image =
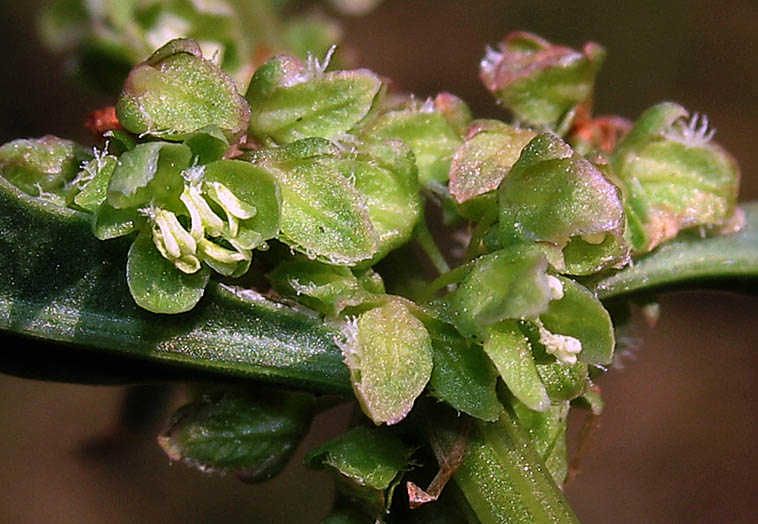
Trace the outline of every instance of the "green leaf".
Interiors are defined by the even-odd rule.
[[[483,336],[482,327],[494,324],[508,318],[515,319],[538,315],[546,310],[550,296],[547,275],[547,261],[544,254],[538,249],[518,247],[498,251],[481,257],[476,260],[471,271],[452,295],[451,300],[457,315],[456,326],[464,335]]]
[[[413,152],[418,168],[418,178],[421,185],[428,188],[446,184],[453,154],[462,142],[461,137],[442,112],[436,111],[433,106],[426,110],[426,105],[420,109],[413,108],[388,112],[381,116],[368,128],[364,132],[364,136],[382,140],[398,139],[406,143]]]
[[[271,478],[282,470],[309,429],[313,414],[312,398],[303,394],[234,390],[227,390],[220,394],[203,395],[197,400],[178,409],[172,418],[168,428],[158,438],[158,442],[171,460],[184,462],[205,471],[232,472],[247,481],[263,481]]]
[[[537,363],[537,369],[539,374],[551,400],[555,402],[568,401],[572,400],[581,396],[586,392],[589,384],[588,369],[587,364],[582,362],[577,362],[573,364],[567,364],[553,360],[549,361],[542,361]]]
[[[349,180],[342,175],[338,150],[327,141],[320,139],[305,139],[280,149],[262,150],[253,157],[253,162],[269,171],[280,185],[282,198],[281,232],[280,239],[307,256],[335,265],[352,265],[372,257],[377,251],[377,235],[369,217],[366,202]]]
[[[500,406],[496,393],[497,372],[480,349],[472,345],[451,326],[438,322],[433,328],[429,328],[432,342],[434,366],[429,384],[431,395],[447,403],[455,409],[474,417],[489,421],[498,419]]]
[[[581,52],[565,47],[552,44],[538,36],[527,32],[514,32],[507,36],[496,51],[490,49],[481,63],[480,76],[487,89],[512,112],[517,119],[533,126],[549,126],[564,131],[568,130],[573,119],[573,113],[578,105],[591,99],[595,78],[605,58],[605,49],[593,42],[585,43]]]
[[[499,421],[492,423],[474,420],[468,435],[466,451],[461,464],[455,473],[454,479],[480,522],[484,524],[496,524],[500,523],[519,524],[549,523],[560,524],[579,523],[577,519],[538,453],[534,448],[528,435],[510,412],[501,411]],[[461,430],[461,420],[450,410],[444,410],[439,405],[429,416],[429,437],[435,449],[448,449],[458,437]]]
[[[151,142],[138,145],[133,149],[124,153],[120,157],[109,182],[106,201],[115,208],[120,209],[140,206],[149,202],[176,202],[184,187],[184,181],[180,172],[191,164],[192,152],[186,145],[163,142]]]
[[[89,161],[83,165],[83,168],[72,183],[72,188],[67,200],[72,201],[74,206],[90,213],[95,213],[98,208],[106,200],[108,184],[117,164],[117,158],[112,155],[104,155]]]
[[[128,253],[126,277],[131,295],[139,306],[154,313],[174,314],[186,312],[193,308],[202,297],[209,278],[209,272],[206,267],[192,274],[188,274],[180,270],[170,261],[163,257],[156,247],[148,230],[137,237]]]
[[[361,122],[369,113],[382,90],[382,81],[373,73],[364,69],[349,71],[324,72],[325,64],[321,64],[311,57],[305,66],[296,59],[288,56],[279,56],[269,61],[258,69],[251,80],[246,96],[252,110],[249,133],[260,138],[270,137],[279,144],[292,142],[305,137],[333,138],[349,131]]]
[[[531,410],[545,412],[550,406],[550,399],[547,391],[538,373],[528,338],[521,331],[516,321],[511,320],[499,323],[487,329],[488,337],[483,346],[485,352],[497,369],[501,377],[513,395]]]
[[[675,237],[680,230],[697,226],[725,226],[735,213],[739,180],[739,169],[735,160],[718,145],[710,141],[713,132],[708,132],[708,120],[695,115],[688,123],[685,119],[688,115],[685,109],[673,103],[662,103],[649,109],[642,114],[624,141],[620,143],[613,157],[613,167],[627,189],[627,209],[633,229],[631,238],[637,253],[648,252],[660,244]]]
[[[137,306],[130,294],[124,276],[124,265],[130,241],[122,238],[103,243],[90,234],[90,216],[27,196],[0,178],[0,300],[0,330],[54,343],[64,343],[88,349],[95,356],[121,355],[147,361],[169,364],[192,375],[192,371],[222,373],[228,377],[237,377],[325,392],[350,394],[350,378],[335,340],[339,332],[318,320],[271,301],[254,292],[209,282],[204,300],[190,312],[177,315],[155,315]],[[71,347],[71,359],[80,358],[83,351]],[[38,369],[40,363],[30,362],[23,369]],[[55,354],[67,354],[67,349],[58,347]]]
[[[0,146],[0,175],[14,185],[29,195],[47,199],[59,205],[65,205],[65,194],[69,184],[79,171],[82,163],[93,157],[86,149],[71,141],[49,135],[36,139],[18,139]]]
[[[364,288],[349,268],[328,265],[299,257],[281,263],[271,272],[266,275],[275,291],[284,296],[295,299],[300,303],[328,316],[335,317],[347,307],[357,306],[375,296]]]
[[[544,325],[550,332],[573,337],[581,342],[582,348],[578,356],[579,361],[601,366],[608,365],[612,362],[615,345],[615,336],[612,322],[609,314],[593,293],[583,286],[570,279],[563,277],[557,277],[562,284],[563,294],[562,298],[551,301],[546,312],[539,316]]]
[[[333,440],[310,451],[305,459],[306,464],[313,468],[330,468],[337,476],[340,491],[361,503],[376,515],[385,513],[391,502],[393,491],[403,473],[410,468],[411,449],[393,434],[379,428],[355,427]]]
[[[96,210],[92,216],[92,233],[98,240],[108,240],[127,235],[138,229],[141,225],[145,223],[145,219],[139,215],[136,207],[120,209],[114,208],[105,200]]]
[[[528,129],[521,129],[493,120],[478,120],[471,123],[465,142],[454,154],[450,169],[450,181],[449,188],[451,196],[460,204],[478,196],[496,190],[520,155],[523,148],[536,136],[536,132]]]
[[[246,101],[237,91],[234,81],[212,62],[204,59],[197,43],[193,40],[177,39],[166,44],[144,62],[134,67],[127,78],[116,108],[119,121],[129,131],[136,134],[146,134],[170,140],[182,140],[199,130],[208,126],[217,126],[231,142],[235,141],[246,131],[250,117],[250,109]]]
[[[365,144],[353,155],[346,155],[339,167],[344,176],[351,180],[357,190],[366,202],[369,217],[377,236],[377,251],[369,262],[365,262],[360,265],[372,265],[382,258],[388,253],[406,243],[411,237],[416,225],[422,218],[423,210],[417,178],[417,172],[412,153],[401,141],[389,141],[381,143],[373,142]]]
[[[562,245],[575,236],[591,236],[611,234],[620,238],[624,229],[624,217],[621,191],[594,165],[576,153],[564,142],[554,134],[544,133],[534,138],[524,149],[520,158],[498,189],[501,234],[506,244],[525,240],[549,242]]]
[[[697,287],[709,283],[723,287],[729,280],[750,281],[758,277],[758,203],[753,202],[741,206],[745,214],[745,224],[739,232],[719,235],[704,238],[696,234],[681,233],[675,240],[666,243],[650,253],[635,260],[635,264],[620,271],[609,271],[590,281],[587,285],[603,300],[670,287]]]
[[[343,330],[345,337],[340,343],[346,363],[350,371],[355,394],[367,416],[378,425],[382,423],[395,424],[404,418],[411,409],[416,399],[424,389],[431,376],[433,361],[431,341],[428,331],[399,298],[364,313],[356,320],[347,322]]]

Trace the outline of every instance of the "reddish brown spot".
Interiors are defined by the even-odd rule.
[[[89,113],[85,121],[85,125],[90,132],[98,139],[102,139],[104,134],[108,131],[117,130],[123,130],[123,128],[118,120],[114,106],[109,106],[103,108],[94,110]]]
[[[589,114],[589,110],[580,107],[575,118],[571,132],[572,135],[588,145],[592,148],[598,148],[604,152],[609,153],[613,151],[615,147],[626,135],[632,127],[632,123],[624,118],[616,116],[602,116],[592,119]]]

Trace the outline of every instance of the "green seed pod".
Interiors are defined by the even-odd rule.
[[[565,47],[552,44],[538,36],[527,32],[516,32],[508,35],[500,45],[497,51],[489,49],[480,66],[480,77],[489,91],[511,111],[518,120],[530,125],[555,129],[562,134],[570,128],[577,106],[591,100],[595,78],[605,58],[605,50],[598,44],[591,42],[585,44],[581,52]]]
[[[313,405],[311,396],[300,394],[276,392],[259,393],[232,390],[219,394],[202,397],[196,401],[181,408],[175,413],[167,430],[158,437],[158,442],[171,460],[182,461],[203,471],[232,472],[246,481],[264,481],[274,476],[282,470],[307,432],[313,416]]]
[[[708,129],[708,120],[695,115],[687,122],[688,113],[683,107],[672,103],[662,103],[647,110],[639,118],[625,139],[619,144],[612,158],[613,169],[625,185],[627,196],[626,204],[629,223],[629,235],[635,253],[645,253],[675,236],[683,229],[700,226],[719,228],[726,225],[735,214],[740,173],[736,161],[719,145],[711,141],[714,131]]]

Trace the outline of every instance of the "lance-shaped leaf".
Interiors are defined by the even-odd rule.
[[[551,298],[547,271],[547,259],[539,249],[519,246],[495,252],[478,258],[471,271],[453,294],[451,300],[456,316],[456,326],[463,334],[471,336],[483,336],[483,328],[509,318],[514,319],[538,315],[545,311]]]
[[[405,109],[391,111],[382,115],[364,132],[365,136],[386,140],[399,139],[406,143],[413,152],[418,168],[418,178],[421,185],[428,188],[436,188],[447,183],[452,156],[462,142],[460,134],[448,120],[445,114],[437,110],[431,100],[420,107],[415,106]]]
[[[184,180],[181,175],[182,170],[190,165],[192,154],[190,149],[186,145],[163,142],[148,142],[137,146],[121,155],[110,179],[107,192],[107,203],[117,209],[123,209],[143,205],[149,202],[175,204],[184,188]]]
[[[194,307],[203,295],[209,278],[208,268],[200,268],[191,274],[179,269],[157,249],[149,230],[145,230],[136,238],[129,251],[126,269],[126,278],[131,295],[139,306],[154,313],[176,314],[188,311]]]
[[[271,478],[282,470],[309,429],[313,414],[312,397],[302,394],[232,390],[219,394],[204,395],[197,400],[180,408],[172,417],[169,427],[158,438],[158,442],[171,460],[180,461],[205,471],[232,472],[246,481],[262,481]]]
[[[507,36],[496,51],[489,49],[480,66],[480,76],[487,89],[520,120],[533,126],[548,126],[565,131],[570,127],[574,111],[578,105],[591,99],[595,78],[605,58],[605,50],[598,44],[591,42],[585,44],[581,52],[566,47],[555,45],[534,34],[523,32],[515,32]]]
[[[537,136],[525,147],[520,158],[498,188],[498,197],[501,239],[505,245],[526,241],[548,242],[563,247],[575,236],[582,242],[580,250],[584,259],[577,267],[585,271],[587,266],[598,268],[626,261],[628,248],[622,240],[624,228],[624,212],[621,190],[593,164],[573,151],[568,145],[555,135],[546,133]],[[609,235],[619,240],[611,240],[611,256],[604,242]],[[579,258],[571,251],[572,260]],[[562,269],[570,272],[570,267]]]
[[[416,168],[412,154],[406,145],[399,141],[394,140],[385,142],[371,142],[364,144],[353,154],[346,154],[339,164],[340,171],[351,181],[366,203],[370,220],[377,237],[377,250],[369,262],[365,262],[361,265],[372,265],[391,251],[406,243],[411,237],[417,223],[422,217],[423,208],[420,195]]]
[[[661,103],[644,112],[613,155],[613,168],[626,186],[631,239],[636,253],[643,253],[676,236],[680,230],[697,226],[724,226],[735,212],[739,180],[739,169],[734,159],[717,144],[711,141],[714,131],[708,129],[708,120],[695,114],[688,122],[686,109],[672,103]]]
[[[477,418],[493,422],[499,417],[500,405],[496,393],[497,372],[482,351],[457,332],[451,325],[440,322],[429,328],[432,344],[434,365],[429,385],[431,395],[447,403],[455,409]]]
[[[115,156],[102,153],[82,165],[82,169],[72,183],[67,197],[68,205],[93,214],[106,200],[108,186],[118,160]]]
[[[335,317],[347,307],[356,306],[377,296],[363,287],[358,279],[349,268],[329,265],[299,257],[281,263],[271,272],[266,275],[277,293],[295,299],[299,302],[327,316]]]
[[[431,376],[433,361],[431,339],[424,325],[415,317],[401,300],[396,299],[364,313],[357,319],[347,322],[343,329],[344,337],[339,343],[346,363],[350,371],[354,391],[366,415],[378,425],[382,423],[393,424],[403,419],[411,409],[415,400],[424,389]]]
[[[166,44],[144,62],[138,65],[130,72],[116,106],[117,116],[123,127],[135,134],[146,134],[171,140],[182,140],[200,129],[210,126],[217,126],[230,141],[234,141],[244,133],[249,123],[250,109],[245,99],[238,93],[233,80],[212,62],[204,59],[197,43],[193,40],[177,39]]]
[[[523,148],[536,136],[536,132],[528,129],[521,129],[493,120],[477,120],[471,124],[464,144],[455,152],[450,169],[450,181],[449,188],[451,196],[460,204],[480,195],[496,190],[520,155]]]
[[[262,150],[252,157],[253,162],[269,171],[280,185],[282,198],[281,240],[309,257],[337,265],[353,265],[360,261],[370,259],[377,251],[377,235],[369,217],[366,201],[341,171],[339,150],[327,141],[313,138],[302,140],[280,149]]]
[[[511,405],[520,425],[528,434],[532,444],[543,460],[556,483],[560,486],[565,481],[568,471],[567,453],[566,444],[567,420],[569,409],[569,402],[559,402],[550,406],[545,412],[538,412],[531,409],[516,399],[511,399]]]
[[[410,459],[412,450],[392,433],[384,429],[363,427],[359,426],[351,429],[346,433],[327,443],[311,450],[305,458],[305,463],[310,467],[319,469],[328,468],[336,475],[338,491],[356,501],[376,517],[383,515],[389,507],[394,489],[400,481],[402,476],[411,466]]]
[[[69,184],[76,176],[82,163],[92,158],[92,154],[74,142],[48,135],[37,139],[20,139],[9,142],[0,147],[0,175],[27,194],[32,196],[44,198],[60,205],[65,205],[65,194]]]
[[[550,406],[550,399],[547,391],[540,378],[528,338],[521,331],[515,320],[501,322],[487,329],[488,337],[483,346],[484,351],[496,367],[501,377],[513,395],[531,410],[545,412]]]
[[[250,83],[246,95],[252,111],[249,133],[262,139],[268,137],[281,144],[295,141],[307,137],[333,138],[351,130],[368,115],[382,90],[382,81],[373,73],[364,69],[348,71],[324,72],[328,62],[328,54],[324,65],[311,56],[305,66],[295,58],[288,56],[279,56],[269,61],[257,70]]]

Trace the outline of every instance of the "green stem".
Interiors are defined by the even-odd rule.
[[[460,282],[470,270],[471,266],[468,264],[464,264],[439,276],[439,277],[427,285],[422,296],[422,302],[430,300],[435,294],[446,286]]]
[[[494,524],[498,523],[521,524],[547,523],[558,524],[578,524],[578,520],[524,431],[509,412],[503,410],[499,420],[493,424],[475,419],[469,434],[468,445],[464,459],[453,477],[481,524]],[[456,439],[461,426],[460,419],[450,410],[434,407],[434,416],[430,418],[429,436],[433,446],[444,448]]]
[[[423,250],[437,271],[441,275],[450,271],[450,266],[433,237],[423,217],[418,223],[415,230],[415,239]]]

